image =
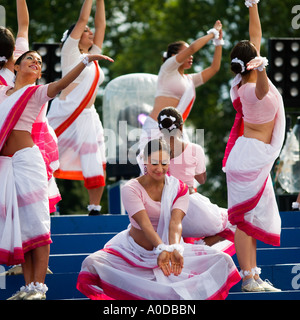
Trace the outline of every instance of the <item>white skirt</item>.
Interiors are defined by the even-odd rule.
[[[231,234],[230,240],[233,240],[234,230],[235,229],[228,220],[228,216],[227,209],[221,208],[215,204],[211,203],[211,201],[206,197],[197,192],[189,195],[189,205],[188,210],[182,222],[182,237],[193,237],[198,238],[212,236],[219,234],[225,231],[229,234]]]
[[[23,149],[17,152],[11,157],[0,156],[0,179],[1,183],[0,202],[0,264],[14,265],[24,262],[24,254],[38,247],[52,243],[50,236],[50,219],[48,193],[48,182],[46,168],[41,154],[37,146]]]
[[[230,288],[240,280],[240,276],[233,261],[230,256],[204,245],[198,245],[184,244],[184,267],[181,274],[178,277],[173,275],[166,277],[157,265],[157,255],[152,251],[148,251],[141,247],[133,240],[129,234],[129,230],[125,230],[117,235],[110,241],[106,244],[105,248],[87,257],[84,261],[78,278],[77,289],[91,299],[107,300],[105,299],[130,300],[190,300],[223,299],[227,297]]]
[[[246,138],[242,136],[236,142],[228,158],[226,166],[226,175],[228,191],[228,212],[230,222],[249,235],[268,244],[280,246],[281,221],[270,174],[277,152],[272,146],[256,139]]]

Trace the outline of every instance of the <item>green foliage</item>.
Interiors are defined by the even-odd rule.
[[[197,90],[197,99],[189,119],[195,128],[205,128],[205,149],[210,161],[207,167],[208,179],[207,183],[201,187],[201,192],[211,197],[213,202],[226,207],[227,203],[225,176],[221,169],[221,161],[225,150],[226,140],[233,122],[234,114],[229,97],[229,81],[231,77],[229,70],[229,56],[231,48],[237,41],[248,38],[248,11],[242,0],[106,0],[106,14],[107,20],[106,39],[104,45],[104,53],[115,59],[115,64],[105,66],[108,70],[106,82],[126,73],[144,72],[157,74],[161,63],[162,54],[166,49],[169,43],[178,40],[183,40],[190,42],[202,35],[213,26],[214,22],[218,19],[222,20],[226,43],[223,52],[223,58],[221,70],[216,76],[205,85]],[[68,1],[64,0],[28,1],[31,21],[30,28],[30,42],[59,41],[65,29],[76,21],[83,1],[79,0]],[[293,16],[291,12],[293,7],[299,4],[298,0],[283,1],[279,0],[261,0],[259,6],[264,39],[262,50],[262,55],[268,55],[267,39],[271,37],[297,37],[298,30],[293,30],[291,23]],[[211,43],[194,56],[194,68],[198,70],[207,67],[211,62],[214,48]],[[2,0],[1,4],[7,9],[7,24],[16,33],[15,3],[10,0]],[[82,197],[83,192],[80,188],[72,193],[69,188],[59,185],[69,191],[69,195],[75,197]]]

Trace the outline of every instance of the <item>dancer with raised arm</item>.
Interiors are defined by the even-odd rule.
[[[16,60],[20,55],[29,50],[28,39],[29,15],[26,0],[16,0],[17,12],[18,29],[16,42],[13,35],[9,29],[0,26],[0,85],[8,85],[13,86],[15,77],[14,70],[14,65]]]
[[[15,76],[14,68],[16,59],[29,49],[28,39],[29,15],[26,0],[16,0],[17,10],[18,29],[16,42],[11,32],[7,28],[0,27],[0,85],[14,86]],[[56,205],[61,199],[61,197],[52,173],[58,168],[58,157],[57,140],[54,131],[48,124],[46,117],[46,113],[48,104],[46,103],[41,110],[39,115],[34,123],[31,131],[31,135],[35,144],[39,147],[47,166],[48,178],[48,188],[49,208],[51,213],[56,211]],[[7,271],[7,274],[17,274],[22,273],[22,269],[20,265],[15,265]]]
[[[250,41],[246,40],[239,42],[233,49],[231,53],[231,70],[237,75],[232,83],[231,94],[233,105],[237,112],[236,118],[228,141],[223,162],[223,166],[226,173],[228,192],[228,207],[229,221],[237,227],[235,234],[235,248],[243,279],[242,291],[281,291],[260,278],[260,270],[257,266],[256,255],[256,239],[275,246],[280,246],[281,222],[270,175],[272,167],[281,150],[285,134],[285,116],[282,98],[278,91],[268,78],[266,73],[267,59],[260,56],[260,49],[262,33],[257,4],[260,0],[249,0],[244,3],[249,9],[249,25]]]
[[[94,105],[99,85],[104,81],[104,73],[96,62],[89,65],[81,75],[53,101],[48,115],[49,123],[53,127],[58,138],[60,168],[54,174],[55,178],[74,180],[84,180],[84,185],[89,193],[89,200],[88,211],[89,215],[96,215],[100,214],[101,208],[100,204],[105,184],[105,164],[106,166],[104,137],[102,124]],[[82,7],[77,23],[69,28],[64,34],[61,55],[62,73],[64,75],[82,59],[87,53],[100,54],[104,38],[106,25],[104,0],[96,0],[96,9],[94,22],[95,30],[94,34],[87,25],[91,12],[93,0],[85,0]]]
[[[91,299],[97,299],[138,300],[142,299],[153,300],[188,300],[225,299],[231,287],[241,279],[230,256],[204,245],[185,244],[182,239],[182,220],[187,211],[189,201],[187,185],[172,176],[167,175],[170,157],[168,144],[162,140],[152,140],[146,146],[144,152],[145,170],[146,174],[128,182],[121,191],[123,204],[129,215],[130,227],[117,235],[107,243],[103,249],[94,253],[84,260],[77,284],[79,290]]]
[[[106,59],[113,61],[108,57],[100,55],[87,55],[79,64],[60,80],[46,85],[35,85],[36,81],[41,78],[42,60],[40,55],[35,51],[28,51],[19,57],[15,65],[16,77],[14,87],[0,85],[0,179],[1,183],[0,202],[0,264],[12,265],[21,263],[26,284],[9,300],[40,300],[46,298],[47,287],[44,283],[48,265],[50,245],[51,241],[50,234],[50,215],[48,195],[48,165],[32,136],[32,132],[34,124],[46,102],[53,98],[79,76],[88,64],[96,60]],[[42,140],[44,135],[38,135]]]
[[[189,207],[186,215],[183,221],[183,237],[202,238],[207,245],[213,245],[218,242],[227,239],[233,242],[234,232],[234,227],[229,223],[227,209],[221,208],[215,204],[211,203],[210,199],[202,195],[195,190],[194,183],[195,179],[201,185],[206,182],[206,173],[205,156],[203,148],[200,145],[189,142],[182,141],[183,123],[183,118],[179,111],[175,108],[171,107],[166,107],[158,114],[158,124],[160,129],[163,134],[165,140],[170,144],[171,154],[171,158],[169,168],[169,173],[173,176],[187,184],[189,188]],[[232,243],[225,248],[230,250]]]
[[[193,106],[196,96],[195,88],[199,87],[209,81],[219,70],[221,65],[223,38],[222,25],[218,19],[213,28],[208,31],[206,35],[196,40],[190,45],[183,41],[171,43],[168,47],[168,51],[164,53],[164,62],[161,67],[158,76],[158,80],[154,106],[152,111],[146,119],[143,125],[143,130],[139,144],[140,152],[149,140],[160,137],[161,135],[157,122],[157,117],[159,113],[163,108],[171,106],[177,109],[182,115],[184,121],[186,120]],[[193,64],[193,55],[204,47],[212,39],[216,48],[211,66],[201,72],[192,74],[185,74],[185,71],[191,68]],[[141,152],[137,159],[143,173],[143,156]]]

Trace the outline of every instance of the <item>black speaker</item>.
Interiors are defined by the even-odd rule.
[[[285,107],[288,109],[300,108],[300,38],[271,38],[269,41],[269,60],[268,75],[270,79],[281,93],[284,101]]]

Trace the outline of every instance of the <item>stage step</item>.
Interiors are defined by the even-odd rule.
[[[47,296],[47,300],[78,299],[86,299],[76,288],[77,277],[81,267],[82,261],[90,254],[103,248],[104,244],[119,232],[127,228],[129,223],[127,215],[108,215],[94,216],[81,215],[67,216],[51,216],[51,228],[53,244],[51,246],[49,266],[53,274],[47,275],[46,282],[49,289]],[[262,269],[262,279],[269,279],[275,286],[283,290],[279,293],[240,293],[241,282],[233,287],[227,299],[232,300],[300,300],[300,215],[299,211],[291,211],[289,212],[281,212],[282,224],[281,247],[274,247],[258,242],[257,257],[258,264]],[[6,299],[19,289],[23,284],[23,275],[13,276],[0,277],[0,300]],[[9,269],[5,266],[0,266],[0,272]],[[235,254],[232,259],[237,263]]]

